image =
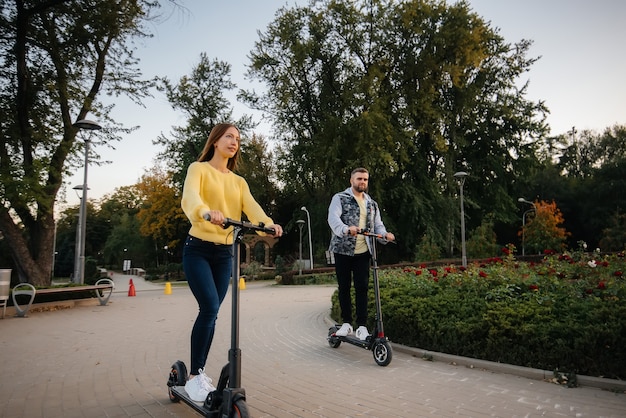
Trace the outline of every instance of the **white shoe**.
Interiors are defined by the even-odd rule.
[[[204,402],[210,392],[214,391],[216,389],[212,385],[212,380],[204,373],[204,369],[198,369],[199,374],[191,378],[186,382],[185,386],[185,390],[191,399],[196,402]]]
[[[359,326],[359,327],[356,331],[356,337],[362,341],[365,341],[370,334],[365,326]]]
[[[338,336],[346,336],[353,333],[353,329],[351,325],[348,323],[343,323],[340,329],[336,331],[335,335]]]

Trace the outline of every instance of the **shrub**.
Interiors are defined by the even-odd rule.
[[[504,259],[495,257],[483,262],[472,263],[466,268],[451,265],[438,267],[412,266],[379,271],[381,301],[386,334],[391,341],[423,349],[540,369],[622,379],[626,378],[626,282],[623,277],[626,265],[623,253],[601,256],[596,253],[567,253],[546,255],[541,262],[517,262],[509,246]],[[335,319],[339,318],[339,308],[335,291],[331,313]],[[374,326],[375,300],[370,295],[370,327]]]

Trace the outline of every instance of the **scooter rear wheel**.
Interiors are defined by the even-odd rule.
[[[168,386],[168,393],[170,401],[175,402],[179,402],[180,398],[172,391],[171,386],[184,386],[186,382],[187,374],[186,365],[181,361],[179,360],[173,364],[169,376],[167,384]]]
[[[247,406],[247,405],[244,399],[240,399],[236,401],[235,401],[233,405],[231,416],[231,418],[249,418],[250,416]]]
[[[390,345],[387,340],[382,339],[374,343],[373,349],[372,349],[375,362],[380,366],[385,366],[389,365],[392,359],[392,350]]]
[[[328,335],[327,339],[328,339],[329,346],[332,348],[338,348],[341,344],[341,340],[337,337],[335,335],[339,328],[335,326],[333,326],[329,328]]]

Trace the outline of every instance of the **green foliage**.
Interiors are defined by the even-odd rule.
[[[174,110],[184,112],[188,117],[186,125],[173,127],[170,136],[162,134],[154,141],[165,149],[158,156],[161,160],[165,161],[167,166],[176,168],[173,175],[173,183],[182,188],[188,166],[199,157],[211,130],[217,123],[228,122],[235,123],[242,132],[242,137],[246,138],[246,131],[253,127],[250,116],[244,116],[236,121],[232,121],[233,107],[225,95],[229,91],[238,87],[230,80],[231,64],[215,59],[211,60],[207,54],[203,52],[200,56],[199,61],[191,70],[191,74],[182,76],[175,85],[167,77],[159,78],[158,88],[165,93],[171,106]]]
[[[256,261],[253,261],[248,264],[242,266],[242,274],[252,279],[254,279],[260,274],[262,270],[262,264]]]
[[[286,267],[284,258],[282,256],[278,255],[277,255],[274,262],[275,270],[276,275],[280,275],[286,271]]]
[[[311,273],[299,275],[299,272],[294,270],[283,273],[282,275],[276,277],[277,284],[286,285],[322,284],[337,284],[335,272],[327,272]]]
[[[86,257],[85,262],[85,273],[84,284],[93,285],[101,278],[99,269],[98,269],[96,260],[90,257]]]
[[[429,234],[425,234],[422,238],[419,245],[417,251],[416,261],[434,261],[439,259],[441,255],[441,250],[433,238]]]
[[[467,257],[471,258],[478,259],[497,256],[499,248],[496,235],[494,231],[494,224],[491,217],[485,217],[480,225],[469,234],[469,238],[466,242]]]
[[[134,0],[111,2],[90,2],[87,6],[84,1],[67,0],[48,2],[3,2],[0,86],[0,106],[2,139],[0,147],[0,228],[12,251],[13,260],[26,280],[33,285],[50,285],[55,226],[54,221],[55,202],[67,175],[83,161],[87,138],[94,148],[121,139],[120,134],[133,131],[120,126],[109,116],[113,106],[105,106],[99,99],[100,94],[123,95],[138,103],[149,94],[150,81],[141,79],[131,40],[147,36],[142,25],[159,3],[147,0]],[[72,123],[90,116],[106,128],[93,135],[78,130]],[[98,162],[98,154],[91,149],[90,163]]]
[[[599,243],[599,247],[605,251],[617,251],[626,249],[626,214],[617,212],[609,220],[609,224],[603,231],[603,236]]]
[[[505,259],[496,257],[483,264],[472,264],[466,269],[454,266],[431,268],[423,266],[379,271],[382,305],[386,334],[392,341],[429,350],[554,371],[569,378],[569,384],[575,384],[575,374],[625,379],[626,375],[626,282],[622,274],[626,271],[626,260],[623,253],[607,256],[578,252],[547,256],[539,263],[516,262],[509,247]],[[338,319],[339,309],[336,293],[333,297],[332,316]],[[374,302],[371,297],[369,311],[375,312]]]
[[[536,61],[526,57],[531,43],[508,44],[464,3],[377,0],[369,3],[325,1],[311,3],[308,7],[283,8],[264,31],[251,54],[250,76],[266,84],[266,92],[261,97],[249,91],[242,95],[247,102],[269,114],[280,141],[278,175],[287,195],[306,197],[307,206],[330,201],[332,193],[346,187],[349,171],[358,165],[370,169],[370,192],[384,209],[383,219],[391,231],[400,231],[397,250],[401,257],[413,257],[421,238],[429,227],[437,230],[441,237],[449,237],[450,225],[458,206],[452,205],[457,185],[452,173],[468,166],[475,181],[467,182],[468,196],[480,196],[480,204],[474,199],[468,199],[469,222],[478,226],[484,208],[497,207],[496,221],[509,221],[512,217],[511,187],[534,161],[534,142],[525,139],[540,137],[545,130],[543,103],[528,101],[516,82]],[[321,231],[322,221],[317,221],[313,231]]]

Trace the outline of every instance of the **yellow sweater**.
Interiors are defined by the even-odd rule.
[[[232,228],[224,229],[203,219],[202,214],[209,210],[219,210],[228,218],[235,220],[241,220],[242,212],[246,214],[250,222],[257,224],[261,222],[268,226],[274,223],[266,214],[250,193],[249,187],[244,178],[231,172],[223,173],[213,167],[207,162],[194,162],[189,166],[184,185],[181,206],[191,223],[189,234],[200,239],[220,244],[232,244],[233,239]]]

